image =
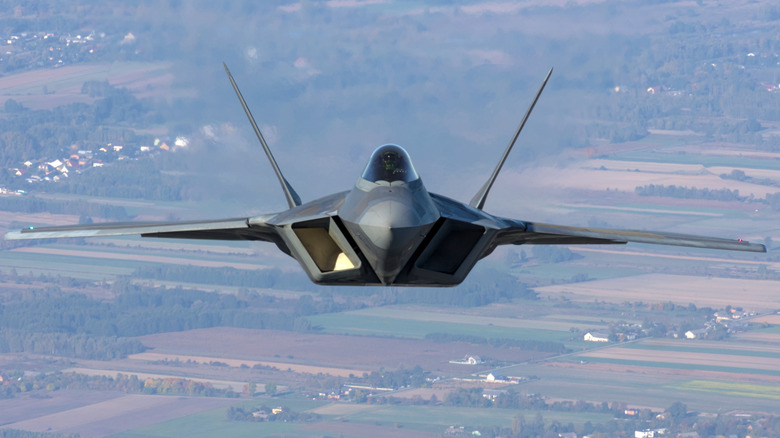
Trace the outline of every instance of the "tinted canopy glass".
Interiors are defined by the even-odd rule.
[[[362,178],[372,182],[382,181],[393,182],[398,181],[411,182],[419,178],[411,163],[409,156],[405,150],[399,146],[395,145],[384,145],[375,150],[371,157],[367,166],[363,173]]]

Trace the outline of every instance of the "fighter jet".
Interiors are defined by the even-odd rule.
[[[304,203],[283,175],[228,68],[224,65],[229,80],[280,183],[289,207],[286,211],[251,217],[200,221],[140,223],[116,223],[47,227],[32,227],[7,233],[5,238],[11,240],[111,236],[138,234],[144,237],[198,239],[268,241],[276,244],[280,250],[297,260],[314,283],[324,285],[451,286],[461,283],[479,260],[490,255],[498,245],[550,244],[576,245],[583,244],[625,244],[630,242],[742,251],[766,252],[764,245],[739,240],[657,232],[586,228],[538,223],[495,216],[482,210],[489,192],[552,73],[550,69],[492,174],[468,204],[427,191],[407,152],[399,145],[389,144],[377,148],[352,189]]]

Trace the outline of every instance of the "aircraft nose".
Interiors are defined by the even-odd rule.
[[[409,260],[434,223],[436,219],[415,210],[410,204],[393,200],[385,200],[369,207],[355,225],[358,244],[377,275],[383,283],[390,284]]]
[[[404,203],[393,200],[387,200],[369,207],[359,221],[358,225],[365,239],[369,241],[375,249],[390,257],[391,261],[398,259],[401,254],[413,250],[425,234],[426,228],[426,221],[417,215],[412,207]]]
[[[396,228],[379,226],[361,225],[360,227],[363,234],[378,250],[388,253],[393,253],[410,249],[418,242],[419,238],[424,236],[420,236],[420,227]]]
[[[387,200],[376,204],[367,209],[360,219],[358,223],[360,227],[365,233],[368,238],[378,247],[386,250],[396,247],[404,241],[409,233],[409,229],[417,227],[421,224],[421,218],[416,216],[412,207],[404,203],[393,200]]]

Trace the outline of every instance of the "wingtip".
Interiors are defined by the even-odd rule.
[[[12,231],[8,231],[4,236],[4,240],[19,240],[23,238],[22,231],[23,230],[16,230]]]
[[[766,245],[757,243],[753,243],[740,238],[736,241],[741,245],[743,245],[745,251],[750,251],[755,252],[766,253],[767,249]]]

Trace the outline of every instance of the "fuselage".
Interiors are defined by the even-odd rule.
[[[375,150],[366,168],[351,191],[307,203],[280,215],[274,222],[280,227],[289,253],[299,261],[314,282],[322,284],[435,285],[454,285],[460,283],[473,265],[489,249],[490,226],[493,216],[444,197],[430,194],[416,172],[406,151],[395,145],[386,145]]]

